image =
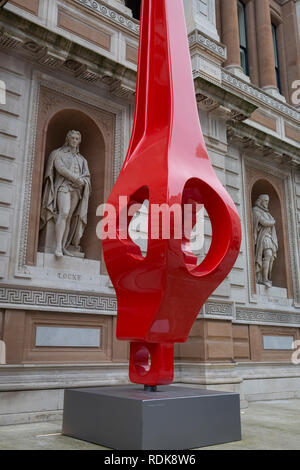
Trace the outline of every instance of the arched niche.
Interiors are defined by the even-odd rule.
[[[96,234],[96,227],[98,220],[96,217],[96,210],[99,204],[104,202],[105,161],[105,144],[103,136],[98,126],[92,118],[80,110],[72,109],[63,109],[55,114],[50,120],[47,126],[45,136],[45,157],[44,168],[46,167],[49,156],[52,151],[63,146],[68,130],[76,130],[80,132],[82,136],[82,141],[80,147],[80,152],[88,162],[89,169],[91,176],[91,196],[89,202],[87,224],[85,231],[80,243],[86,259],[100,260],[101,256],[101,243]],[[43,234],[41,231],[39,243],[39,251],[43,251],[43,245],[42,240]]]
[[[253,208],[256,201],[260,195],[265,194],[269,195],[270,200],[269,205],[269,211],[276,221],[276,231],[278,239],[278,248],[277,257],[274,263],[272,274],[272,281],[273,287],[288,288],[287,263],[286,256],[287,252],[286,241],[284,231],[284,220],[280,197],[276,189],[267,179],[263,178],[256,180],[252,187],[251,194],[251,207]],[[254,242],[253,244],[253,254],[254,252]],[[252,234],[253,232],[253,223],[252,225]],[[254,272],[255,274],[255,267]]]
[[[80,147],[81,154],[87,159],[92,175],[92,192],[89,206],[88,223],[87,229],[82,240],[82,245],[87,257],[91,259],[99,260],[102,254],[101,243],[96,237],[96,206],[106,200],[111,191],[114,179],[115,163],[115,138],[116,112],[107,109],[107,104],[95,97],[94,101],[90,95],[85,96],[75,88],[64,85],[60,91],[55,84],[49,83],[39,85],[34,133],[30,142],[30,149],[33,153],[33,163],[32,168],[27,167],[31,177],[31,183],[26,189],[25,196],[30,202],[26,216],[23,220],[26,233],[25,248],[23,265],[45,267],[46,258],[38,255],[40,216],[45,164],[51,151],[60,147],[64,144],[67,131],[76,128],[82,133],[82,143]],[[105,272],[105,265],[101,262],[101,272]]]

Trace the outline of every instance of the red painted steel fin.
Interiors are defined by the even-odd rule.
[[[150,385],[169,384],[173,379],[174,343],[186,341],[192,326],[204,303],[231,270],[239,252],[241,237],[240,221],[235,205],[215,174],[208,156],[200,125],[195,95],[182,0],[142,0],[142,12],[137,85],[136,108],[132,137],[123,167],[108,200],[119,215],[115,234],[102,241],[107,269],[116,291],[118,305],[117,338],[131,342],[130,359],[130,378],[132,382]],[[153,222],[155,204],[165,208],[175,207],[183,209],[189,203],[195,223],[197,206],[203,204],[209,216],[212,227],[211,246],[203,262],[199,266],[190,246],[190,233],[176,237],[174,227],[168,240],[163,232],[163,223],[159,225],[158,235],[154,233],[157,228]],[[122,222],[124,214],[135,204],[140,204],[149,199],[149,234],[147,256],[143,257],[139,248],[131,239],[128,232],[129,218],[126,227]],[[120,196],[127,196],[127,202],[124,207],[120,206]],[[177,222],[183,232],[185,222],[182,216]]]

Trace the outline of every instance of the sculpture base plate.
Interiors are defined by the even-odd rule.
[[[185,450],[241,440],[240,405],[240,399],[239,394],[174,386],[159,386],[156,392],[145,392],[141,386],[136,385],[128,386],[82,388],[65,390],[63,420],[63,434],[71,437],[101,445],[112,449],[123,450]]]

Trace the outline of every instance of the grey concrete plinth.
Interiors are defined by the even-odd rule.
[[[145,392],[141,386],[132,385],[119,387],[102,387],[71,389],[65,391],[63,421],[63,434],[72,437],[118,450],[180,450],[196,448],[241,440],[240,407],[240,396],[235,393],[228,393],[181,387],[158,387],[158,392]]]

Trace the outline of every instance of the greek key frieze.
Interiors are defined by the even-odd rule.
[[[232,304],[228,304],[212,302],[210,303],[206,303],[205,308],[205,313],[208,315],[217,315],[232,316],[233,314],[233,308]]]
[[[97,295],[80,294],[60,292],[25,289],[9,288],[0,288],[0,308],[2,304],[10,304],[13,306],[18,305],[31,306],[52,307],[56,307],[60,309],[68,309],[109,311],[115,313],[117,309],[117,303],[116,298]]]
[[[268,312],[256,311],[245,310],[237,309],[236,314],[236,320],[251,322],[270,323],[298,324],[300,325],[300,315],[298,315],[287,313]]]

